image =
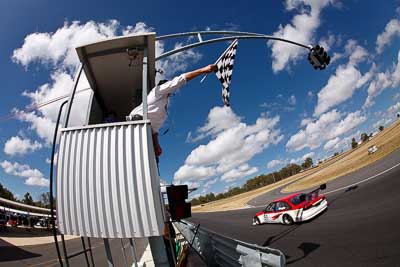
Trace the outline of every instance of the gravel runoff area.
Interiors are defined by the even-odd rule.
[[[400,121],[394,122],[394,124],[378,134],[371,140],[355,149],[350,150],[336,156],[313,168],[273,184],[247,192],[228,198],[192,207],[192,212],[209,212],[233,210],[247,208],[248,204],[252,199],[283,186],[290,185],[283,189],[286,192],[291,192],[306,189],[327,181],[330,181],[337,178],[355,171],[368,165],[388,155],[400,147]],[[378,146],[378,151],[371,155],[368,155],[368,148],[374,145]]]

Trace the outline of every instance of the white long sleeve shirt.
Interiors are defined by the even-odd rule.
[[[186,84],[185,74],[181,74],[173,79],[159,86],[155,86],[150,92],[147,97],[148,105],[148,118],[150,119],[153,132],[157,133],[162,126],[167,117],[168,96]],[[132,119],[134,115],[138,115],[143,116],[143,104],[140,104],[139,106],[132,110],[129,115]]]

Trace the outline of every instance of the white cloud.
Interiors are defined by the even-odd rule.
[[[31,124],[30,128],[36,131],[37,135],[41,138],[44,139],[47,144],[51,143],[53,138],[55,126],[55,124],[51,119],[44,117],[39,116],[34,112],[27,113],[27,112],[22,111],[18,110],[14,110],[14,112],[18,119],[22,121],[28,122]]]
[[[349,58],[347,65],[339,65],[336,70],[335,74],[330,77],[326,85],[318,92],[318,102],[314,112],[314,116],[318,116],[352,97],[355,91],[363,86],[371,79],[375,69],[374,64],[369,71],[363,75],[361,73],[357,68],[357,64],[365,60],[368,55],[367,51],[353,40],[349,40],[345,48],[346,54]]]
[[[300,124],[300,128],[301,127],[305,126],[314,120],[310,118],[306,118],[302,119],[302,120]]]
[[[218,180],[218,178],[214,178],[216,179],[211,179],[206,182],[203,186],[204,189],[207,189],[211,187],[211,185],[215,184]]]
[[[393,123],[397,118],[397,115],[400,114],[400,102],[397,102],[391,106],[385,111],[381,112],[375,116],[379,119],[374,123],[373,127],[375,131],[376,130],[380,127],[378,126],[384,126],[386,127]]]
[[[295,15],[290,23],[284,26],[280,24],[277,30],[273,35],[277,37],[287,39],[301,43],[306,44],[306,45],[313,41],[313,36],[320,23],[320,11],[334,1],[324,0],[317,1],[307,0],[286,0],[286,10],[290,11],[295,10],[299,12],[299,14]],[[304,48],[277,41],[268,41],[268,45],[271,47],[273,60],[272,67],[274,72],[276,73],[286,68],[290,62],[295,62],[307,52]]]
[[[312,158],[315,154],[315,152],[311,152],[304,154],[301,158],[303,161],[308,158]]]
[[[135,26],[128,25],[122,32],[122,35],[132,35],[141,33],[154,31],[154,28],[152,27],[150,27],[143,22],[137,22]]]
[[[49,185],[49,180],[44,178],[38,177],[28,177],[30,178],[26,179],[25,184],[31,186],[35,186],[48,187]]]
[[[9,139],[6,142],[4,146],[4,152],[8,155],[12,156],[19,155],[24,155],[28,153],[33,152],[41,148],[42,148],[42,144],[37,141],[32,142],[30,139],[21,138],[18,136],[14,136]]]
[[[49,184],[49,180],[44,178],[43,174],[37,169],[32,169],[29,165],[17,163],[17,162],[12,163],[8,161],[4,160],[6,161],[0,162],[0,165],[3,169],[5,173],[16,176],[26,178],[25,184],[29,185],[42,186],[48,186]]]
[[[285,161],[280,160],[276,160],[274,159],[267,163],[267,168],[270,169],[271,169],[277,166],[285,164]]]
[[[397,19],[393,19],[387,23],[383,32],[377,36],[376,45],[376,49],[377,53],[382,53],[386,45],[390,44],[393,38],[400,36],[400,21]]]
[[[357,44],[357,41],[351,39],[346,43],[345,48],[345,55],[348,56],[349,56],[349,64],[351,65],[355,65],[364,61],[368,56],[368,51],[363,47]]]
[[[296,105],[296,99],[295,95],[291,95],[288,100],[288,104],[293,106]]]
[[[58,157],[58,153],[55,153],[54,156],[54,165],[58,164],[57,163]],[[46,158],[46,162],[47,164],[51,164],[51,159],[50,158]]]
[[[314,157],[315,153],[314,152],[311,152],[307,153],[300,157],[291,159],[289,161],[290,164],[302,164],[307,158],[311,158]],[[288,160],[285,161],[288,162]]]
[[[243,164],[237,168],[235,168],[225,173],[221,176],[221,180],[227,182],[232,182],[255,173],[259,170],[258,169],[257,167],[251,167],[247,164]]]
[[[193,138],[190,131],[186,140],[190,142],[195,142],[200,140],[208,136],[214,136],[223,131],[234,127],[240,123],[241,118],[234,114],[230,108],[226,107],[220,108],[214,108],[208,115],[207,122],[204,126],[197,128],[197,136]]]
[[[374,78],[370,84],[368,88],[368,95],[364,104],[364,108],[368,108],[373,106],[375,97],[379,95],[385,90],[389,88],[393,88],[400,85],[400,49],[398,53],[397,64],[392,67],[392,68],[380,73],[376,74]]]
[[[319,43],[326,51],[329,51],[333,45],[334,45],[336,41],[336,37],[332,34],[330,34],[327,36],[320,39]]]
[[[335,138],[330,140],[324,145],[324,150],[330,150],[336,146],[340,140],[340,138],[338,137]]]
[[[322,114],[316,121],[308,123],[306,127],[290,137],[290,138],[286,145],[286,149],[297,151],[301,150],[307,147],[311,149],[317,149],[321,144],[327,140],[335,138],[353,129],[362,123],[368,118],[359,111],[347,114],[342,120],[343,114],[342,114],[336,110],[332,110],[332,111]]]
[[[177,183],[181,181],[188,180],[199,180],[206,179],[213,176],[217,173],[215,169],[216,168],[210,167],[185,165],[184,165],[183,165],[176,171],[174,177],[174,181]]]
[[[345,66],[341,65],[336,69],[336,73],[330,77],[326,86],[322,88],[318,95],[318,103],[313,114],[317,116],[337,105],[350,98],[353,94],[356,89],[356,85],[358,81],[361,77],[361,73],[353,66]]]
[[[204,126],[200,127],[199,134],[203,136],[210,136],[213,138],[205,145],[201,145],[194,149],[185,160],[185,164],[178,169],[174,176],[174,181],[185,181],[201,179],[206,179],[213,176],[222,175],[236,168],[243,173],[248,171],[241,170],[239,166],[243,166],[256,155],[260,153],[271,145],[279,143],[283,138],[279,129],[275,129],[279,121],[279,117],[267,118],[264,113],[257,119],[255,124],[251,125],[241,122],[239,118],[228,107],[215,107],[210,110],[207,121]],[[228,119],[233,119],[234,124],[232,121],[224,126],[219,125],[218,123]]]
[[[75,21],[70,24],[66,21],[63,27],[59,28],[53,33],[38,33],[38,32],[30,34],[25,38],[24,43],[21,48],[14,50],[12,58],[15,62],[19,63],[26,67],[32,63],[36,63],[58,65],[60,64],[65,67],[74,68],[78,63],[78,58],[75,51],[75,47],[92,42],[115,36],[119,26],[119,22],[115,20],[111,20],[105,23],[97,23],[92,20],[82,25],[79,21]]]

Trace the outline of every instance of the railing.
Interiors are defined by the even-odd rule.
[[[173,224],[178,229],[188,242],[192,242],[192,247],[199,255],[206,264],[208,266],[263,266],[280,267],[286,265],[285,255],[281,251],[267,247],[263,247],[233,239],[216,233],[188,222],[182,222]]]

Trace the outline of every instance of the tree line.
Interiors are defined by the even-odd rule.
[[[209,193],[203,196],[200,196],[191,200],[192,206],[199,205],[218,200],[226,198],[246,192],[262,187],[269,185],[287,178],[296,174],[313,166],[313,160],[309,157],[300,165],[291,163],[282,168],[278,171],[266,174],[260,175],[246,181],[246,183],[240,187],[235,187],[231,188],[225,192],[217,194]]]
[[[25,193],[23,198],[21,199],[17,199],[12,192],[5,187],[0,183],[0,197],[3,198],[25,204],[44,208],[50,208],[50,194],[49,192],[43,193],[40,195],[37,201],[34,201],[32,197],[29,192]]]

